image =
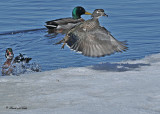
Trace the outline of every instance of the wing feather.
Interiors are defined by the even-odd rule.
[[[69,41],[68,39],[67,43],[71,49],[82,52],[83,55],[88,56],[95,57],[99,57],[112,54],[116,52],[121,52],[126,50],[127,49],[126,44],[125,42],[121,42],[117,40],[112,36],[108,30],[103,27],[100,27],[100,26],[90,31],[85,31],[80,28],[72,30],[73,31],[68,34],[69,36]]]

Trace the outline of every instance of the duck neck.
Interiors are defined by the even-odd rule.
[[[98,19],[100,18],[96,17],[93,17],[92,20],[96,23],[94,24],[99,26],[99,20]]]
[[[72,13],[72,18],[75,19],[80,19],[81,17],[82,16],[78,14],[75,8]]]
[[[9,67],[11,65],[12,59],[7,59],[5,63],[4,62],[5,66],[7,64]]]
[[[73,19],[80,19],[82,17],[77,15],[72,15]]]

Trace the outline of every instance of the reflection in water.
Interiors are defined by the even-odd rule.
[[[47,30],[48,34],[54,34],[55,36],[59,34],[62,34],[63,35],[67,33],[70,29],[57,30],[55,29],[48,29],[48,32]]]
[[[59,33],[56,32],[55,29],[52,29],[47,31],[49,33],[45,35],[45,37],[49,37],[49,39],[56,38],[56,37]]]
[[[48,42],[51,44],[55,45],[55,44],[63,39],[68,31],[69,30],[63,30],[63,32],[59,32],[58,30],[54,29],[48,29],[47,33],[48,32],[49,33],[44,36],[48,38]]]

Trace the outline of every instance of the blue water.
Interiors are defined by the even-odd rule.
[[[89,0],[85,1],[79,0],[63,0],[59,2],[52,0],[25,0],[27,1],[19,0],[10,0],[8,1],[4,1],[0,3],[0,66],[4,63],[5,59],[5,50],[9,47],[13,49],[15,56],[19,55],[19,53],[26,54],[27,56],[32,58],[32,62],[40,63],[42,71],[52,70],[60,68],[73,67],[86,66],[96,64],[103,62],[112,62],[125,60],[132,59],[138,59],[142,58],[147,55],[158,53],[160,52],[160,6],[160,0],[136,0],[132,1],[128,0],[120,0],[116,1],[106,0]],[[88,12],[92,12],[98,8],[103,8],[109,16],[108,18],[104,17],[100,18],[100,22],[102,26],[106,27],[112,34],[115,38],[121,41],[127,40],[129,49],[127,52],[114,54],[114,55],[98,58],[94,58],[86,57],[80,54],[70,50],[66,45],[65,49],[61,49],[61,45],[52,45],[62,39],[64,35],[59,34],[56,36],[48,35],[47,30],[44,26],[46,21],[60,18],[65,17],[70,17],[72,10],[75,6],[83,6]],[[88,16],[83,16],[83,18],[87,19],[91,18]]]

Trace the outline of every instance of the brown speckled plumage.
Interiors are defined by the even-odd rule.
[[[117,40],[112,36],[108,30],[103,27],[102,28],[99,24],[98,18],[101,16],[107,16],[104,12],[104,10],[102,9],[97,9],[93,12],[92,16],[93,18],[89,20],[85,21],[79,25],[76,26],[68,32],[66,36],[63,41],[65,45],[66,42],[67,44],[70,48],[74,50],[82,53],[83,55],[88,56],[95,57],[99,57],[112,54],[116,52],[121,52],[127,50],[126,44],[125,42],[121,42]]]

